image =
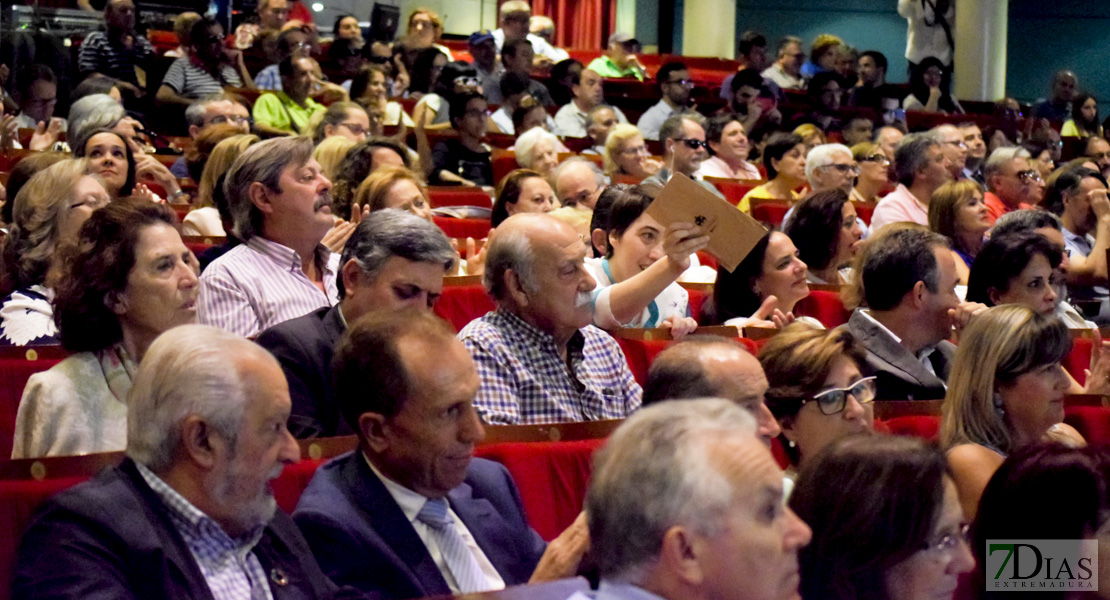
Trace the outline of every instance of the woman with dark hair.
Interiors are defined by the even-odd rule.
[[[60,249],[77,241],[78,231],[92,213],[109,202],[109,197],[98,177],[88,174],[88,161],[81,159],[68,159],[47,167],[32,177],[9,203],[14,206],[12,223],[3,244],[3,272],[5,289],[12,290],[0,303],[0,346],[20,346],[58,343],[52,302],[63,265],[60,261]]]
[[[1065,121],[1060,132],[1060,136],[1067,136],[1087,138],[1092,137],[1102,137],[1103,129],[1099,119],[1097,99],[1092,95],[1087,93],[1083,93],[1076,96],[1072,104],[1071,118]]]
[[[889,177],[891,161],[883,152],[881,145],[870,141],[858,143],[851,147],[852,155],[859,167],[860,171],[850,196],[851,202],[873,206],[877,204],[881,192],[889,187],[890,181]]]
[[[1046,140],[1029,139],[1020,146],[1030,153],[1029,163],[1037,172],[1043,181],[1047,180],[1056,167],[1053,155],[1053,150]]]
[[[333,201],[332,210],[340,219],[350,219],[355,193],[362,182],[375,168],[385,165],[397,165],[411,168],[412,164],[404,147],[392,140],[373,138],[357,144],[349,150],[336,169],[331,192]]]
[[[825,132],[838,131],[843,127],[837,115],[842,104],[843,90],[842,80],[836,72],[828,71],[815,74],[807,85],[807,92],[810,109],[809,113],[795,118],[795,122],[800,123],[808,122],[815,124]]]
[[[983,201],[983,193],[976,181],[965,179],[944,184],[933,193],[929,205],[928,213],[929,229],[950,239],[961,285],[967,285],[970,270],[984,243],[986,233],[990,230],[991,224],[987,208]]]
[[[849,283],[853,277],[849,263],[856,254],[863,236],[854,207],[843,190],[837,189],[814,194],[802,200],[794,207],[791,219],[785,224],[784,231],[791,239],[798,250],[800,259],[808,265],[807,278],[808,283],[840,285]]]
[[[941,86],[948,69],[936,57],[927,57],[919,62],[911,71],[909,81],[911,93],[903,100],[903,108],[908,111],[917,111],[947,114],[964,114],[964,110],[957,100],[951,97],[950,92]]]
[[[799,590],[804,600],[952,600],[961,574],[975,568],[956,489],[942,453],[922,440],[900,436],[850,436],[831,443],[823,454],[802,468],[788,505],[813,529],[812,542],[799,552],[801,579]]]
[[[799,257],[795,245],[786,234],[773,230],[762,238],[732,272],[719,267],[712,295],[702,310],[701,318],[702,324],[721,324],[735,326],[781,327],[795,319],[792,312],[797,302],[809,295],[807,279],[807,266]],[[813,326],[821,326],[817,321],[806,319]]]
[[[765,394],[766,404],[779,423],[782,430],[779,438],[793,467],[803,466],[806,460],[817,455],[832,442],[850,435],[873,432],[873,403],[876,393],[874,377],[864,377],[860,370],[866,359],[866,351],[846,329],[823,330],[814,328],[803,323],[793,323],[769,340],[760,351],[758,356],[770,387]],[[793,469],[788,469],[788,478],[795,474]]]
[[[335,20],[333,27],[333,34],[335,39],[347,39],[356,41],[360,47],[364,41],[361,28],[357,18],[353,15],[344,13],[339,15]]]
[[[1059,300],[1053,283],[1063,258],[1062,249],[1040,234],[1033,231],[1018,231],[994,236],[983,245],[970,272],[966,299],[970,302],[977,302],[992,306],[1004,304],[1022,304],[1046,316],[1054,313]]]
[[[198,285],[196,260],[176,232],[174,215],[166,206],[140,200],[118,200],[97,211],[82,226],[76,245],[70,246],[63,257],[64,273],[56,287],[55,317],[63,347],[73,354],[49,370],[30,377],[17,412],[13,458],[23,458],[116,451],[126,448],[127,396],[133,374],[149,346],[159,334],[177,325],[195,322]]]
[[[806,150],[802,137],[791,133],[775,133],[769,137],[763,151],[763,164],[767,173],[768,182],[749,191],[738,204],[738,208],[746,213],[750,213],[750,199],[770,199],[797,200],[800,196],[796,190],[806,184],[805,168]]]
[[[416,57],[410,70],[411,80],[408,91],[410,97],[421,99],[424,95],[432,92],[441,72],[451,59],[435,48],[425,48],[416,52]]]
[[[518,213],[533,212],[547,213],[554,210],[556,202],[555,194],[547,180],[538,172],[527,169],[517,169],[506,175],[498,185],[491,215],[491,225],[495,228],[510,216]]]
[[[139,193],[135,179],[136,163],[130,146],[122,136],[108,129],[96,129],[83,139],[74,139],[73,156],[80,158],[88,158],[90,171],[100,177],[102,182],[112,199],[117,199],[130,196],[134,193]]]
[[[462,93],[482,93],[476,71],[472,65],[463,61],[448,63],[444,62],[442,67],[438,69],[427,93],[421,97],[413,109],[413,122],[420,122],[422,118],[426,129],[433,130],[451,128],[449,105],[452,98]]]
[[[966,518],[974,518],[986,483],[1008,455],[1022,448],[1046,441],[1055,441],[1071,446],[1085,445],[1085,441],[1075,429],[1063,423],[1063,398],[1069,387],[1069,378],[1061,363],[1071,350],[1072,340],[1066,326],[1054,317],[1039,313],[1025,305],[995,306],[975,317],[963,331],[949,374],[940,430],[940,443],[945,449]]]
[[[1056,444],[1039,444],[1016,451],[1004,461],[985,486],[972,532],[980,568],[975,589],[984,589],[987,539],[1097,539],[1100,558],[1096,567],[1100,581],[1097,598],[1110,598],[1110,593],[1102,582],[1110,578],[1110,562],[1103,558],[1110,548],[1110,458],[1104,448],[1069,448]],[[1062,600],[1075,597],[1072,592],[1061,590],[1039,590],[1038,597],[1050,600]],[[980,597],[987,599],[1011,597],[1010,593],[1002,594],[988,590]]]
[[[350,98],[369,112],[374,111],[381,114],[379,123],[382,127],[404,125],[398,133],[414,125],[412,118],[398,102],[389,100],[387,71],[383,66],[370,64],[362,66],[352,80],[350,90]],[[373,135],[380,135],[380,132],[374,132]]]

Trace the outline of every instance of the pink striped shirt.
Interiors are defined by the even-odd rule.
[[[200,277],[200,293],[198,303],[198,322],[212,325],[246,337],[251,337],[276,324],[305,315],[319,308],[335,305],[338,300],[336,277],[340,257],[321,245],[316,248],[317,265],[323,265],[324,294],[303,271],[301,258],[293,249],[255,235],[246,243],[231,250],[210,264]]]

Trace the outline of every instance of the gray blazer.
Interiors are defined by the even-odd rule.
[[[851,316],[848,323],[842,326],[847,328],[866,350],[867,366],[877,378],[877,400],[935,400],[944,398],[946,390],[944,383],[947,379],[956,348],[952,343],[943,340],[930,357],[937,375],[931,374],[918,359],[873,322],[856,310]]]

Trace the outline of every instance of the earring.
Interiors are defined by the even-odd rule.
[[[1001,395],[996,391],[993,396],[993,404],[996,411],[999,417],[1005,417],[1005,411]]]
[[[788,440],[787,443],[788,447],[793,448],[797,447],[795,441],[791,440]]]

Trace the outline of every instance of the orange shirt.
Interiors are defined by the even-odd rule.
[[[990,222],[992,226],[996,222],[998,218],[1007,213],[1017,209],[1013,209],[1008,206],[996,195],[989,191],[984,194],[984,203],[987,208]],[[1026,203],[1020,203],[1018,209],[1028,209],[1034,207]]]

